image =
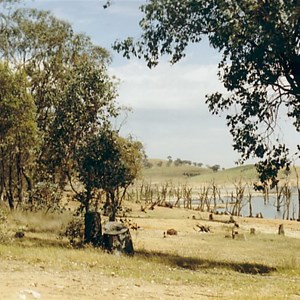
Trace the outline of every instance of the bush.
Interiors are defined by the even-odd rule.
[[[0,208],[0,243],[5,243],[9,241],[10,239],[9,235],[8,235],[7,218],[7,213],[6,215],[5,211]]]
[[[46,213],[55,213],[59,212],[60,213],[64,211],[65,207],[61,205],[62,192],[58,185],[47,181],[43,181],[36,184],[32,192],[32,203],[22,204],[22,209],[25,210],[35,211],[35,212],[39,211],[43,211]]]
[[[64,234],[68,239],[72,247],[79,248],[83,246],[84,242],[84,220],[82,216],[80,215],[81,216],[76,216],[71,220],[67,226],[66,230],[65,230]]]

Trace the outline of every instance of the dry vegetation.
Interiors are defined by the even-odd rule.
[[[77,249],[71,248],[66,238],[61,235],[71,218],[70,212],[56,215],[37,213],[21,213],[5,214],[6,222],[2,214],[0,233],[0,279],[1,299],[78,299],[248,299],[300,299],[300,223],[295,221],[271,220],[234,217],[239,227],[235,229],[239,232],[235,239],[230,238],[234,224],[229,222],[229,216],[214,215],[213,220],[209,221],[209,213],[190,209],[161,207],[156,205],[153,209],[149,209],[151,203],[131,201],[123,204],[128,208],[126,218],[130,223],[139,225],[139,230],[131,230],[135,251],[134,257],[118,256],[105,253],[101,250],[88,247]],[[187,179],[174,171],[173,183],[177,179],[181,184]],[[278,236],[278,225],[284,223],[285,236]],[[165,235],[168,229],[176,229],[178,235]],[[16,238],[14,233],[21,231],[26,235],[22,238]],[[209,228],[209,232],[200,232],[197,225]],[[250,234],[250,228],[255,228],[255,235]],[[234,178],[234,170],[229,170],[226,176],[232,171]],[[152,169],[152,175],[157,176]]]
[[[225,238],[225,235],[230,234],[233,225],[226,223],[228,216],[215,216],[215,221],[208,221],[208,214],[184,209],[158,207],[142,213],[138,204],[127,203],[132,209],[130,220],[142,228],[132,232],[136,253],[133,258],[106,254],[99,249],[86,248],[82,249],[71,249],[64,238],[59,238],[59,233],[69,216],[62,215],[54,217],[37,214],[24,216],[12,215],[7,230],[8,239],[0,245],[1,293],[3,299],[16,299],[24,294],[29,299],[33,298],[32,292],[38,292],[43,299],[172,299],[176,297],[187,299],[221,298],[226,299],[300,299],[300,260],[298,254],[300,250],[300,232],[299,223],[284,220],[286,236],[277,235],[279,220],[270,221],[238,218],[240,239]],[[24,229],[25,237],[21,239],[13,238],[13,233],[21,227]],[[197,223],[210,227],[210,233],[197,232]],[[172,227],[178,231],[177,235],[164,237],[163,232]],[[251,236],[249,232],[251,227],[256,227],[256,234]]]

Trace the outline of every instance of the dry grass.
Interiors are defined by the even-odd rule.
[[[17,280],[19,273],[26,277],[27,272],[39,274],[35,280],[39,282],[43,276],[61,274],[66,278],[77,275],[81,282],[73,286],[75,290],[85,284],[94,282],[96,291],[96,282],[100,277],[108,285],[124,285],[132,284],[136,287],[143,287],[143,291],[129,292],[129,296],[139,299],[170,299],[178,296],[184,299],[201,299],[207,297],[221,297],[225,299],[295,299],[299,298],[300,275],[300,239],[280,236],[276,235],[276,227],[265,227],[273,233],[263,233],[261,223],[257,234],[249,235],[249,226],[255,226],[255,220],[247,220],[239,219],[240,232],[245,238],[238,240],[228,239],[224,236],[231,231],[232,225],[221,222],[209,222],[207,214],[180,209],[155,208],[155,210],[141,213],[137,206],[133,206],[132,221],[140,225],[141,229],[132,233],[136,253],[134,257],[115,256],[107,254],[98,249],[87,248],[78,250],[69,248],[66,241],[58,238],[59,227],[66,221],[63,216],[55,223],[51,217],[27,214],[23,216],[18,214],[9,217],[12,230],[26,223],[24,239],[14,239],[9,243],[0,245],[1,268],[8,278]],[[196,224],[203,224],[211,227],[211,233],[200,233],[195,231]],[[178,235],[163,238],[163,232],[170,228],[178,229]],[[57,299],[71,299],[71,291],[64,290]],[[78,290],[73,299],[91,299],[80,294]],[[118,292],[112,299],[122,299],[122,291]],[[298,223],[294,222],[295,232],[300,229]],[[164,291],[165,295],[156,294],[156,291]],[[38,231],[32,228],[35,224],[39,226]],[[85,294],[94,295],[92,290]],[[55,279],[48,278],[48,283]],[[47,290],[40,289],[47,295]],[[66,285],[71,283],[61,282]]]

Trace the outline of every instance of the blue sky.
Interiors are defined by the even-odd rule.
[[[144,143],[147,155],[151,158],[165,159],[170,155],[173,159],[180,158],[211,165],[218,164],[225,168],[232,167],[239,156],[232,149],[232,140],[225,123],[225,119],[211,115],[204,102],[206,94],[223,90],[221,84],[217,78],[217,66],[220,56],[215,50],[209,47],[206,41],[188,48],[187,57],[173,67],[168,63],[167,59],[163,59],[157,68],[149,70],[144,62],[136,59],[128,60],[110,49],[115,40],[124,38],[129,36],[138,37],[140,31],[138,23],[142,16],[138,8],[144,1],[140,0],[113,0],[112,6],[108,9],[101,8],[105,1],[95,0],[26,0],[26,6],[49,10],[56,16],[69,22],[77,33],[85,33],[91,37],[94,43],[104,47],[112,52],[113,60],[109,72],[120,79],[118,102],[123,105],[130,106],[133,111],[127,117],[121,131],[123,135],[129,134]]]

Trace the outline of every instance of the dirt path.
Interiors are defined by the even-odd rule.
[[[17,299],[25,300],[32,299],[43,299],[54,300],[61,299],[65,300],[84,299],[207,299],[214,295],[208,288],[195,286],[166,284],[151,283],[138,280],[128,279],[117,277],[113,274],[109,276],[93,271],[73,271],[57,272],[53,270],[44,270],[39,267],[20,262],[0,261],[0,268],[1,269],[0,276],[1,280],[0,285],[1,294],[0,299],[14,300]]]

